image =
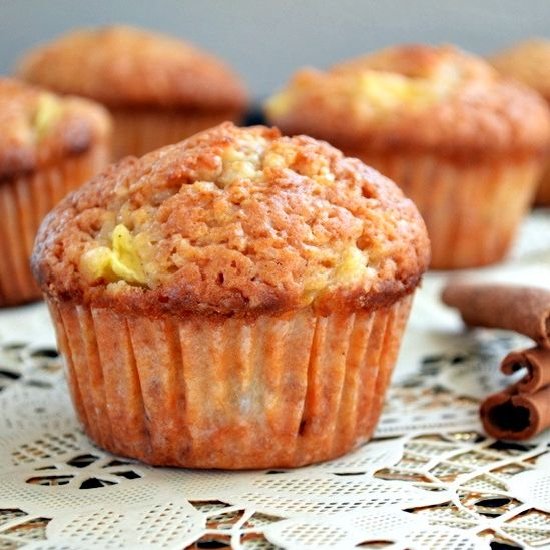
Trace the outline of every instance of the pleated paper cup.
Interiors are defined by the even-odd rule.
[[[407,296],[385,308],[319,317],[310,308],[278,316],[264,315],[252,320],[195,316],[184,319],[171,317],[151,318],[65,302],[49,302],[60,349],[65,359],[69,386],[78,416],[90,438],[100,446],[116,454],[139,459],[150,464],[185,467],[235,469],[293,467],[337,457],[369,439],[378,421],[413,297]]]
[[[43,218],[67,193],[77,188],[105,166],[108,160],[108,146],[98,145],[87,153],[69,158],[36,172],[22,175],[13,180],[0,183],[0,307],[15,305],[41,298],[41,293],[32,276],[29,263],[36,233]]]
[[[539,182],[535,197],[535,205],[541,206],[550,207],[550,164],[547,164],[546,168]]]
[[[110,112],[113,119],[113,159],[117,160],[128,155],[140,156],[166,145],[176,143],[201,131],[217,125],[225,121],[239,122],[242,115],[241,111],[231,110],[212,112],[188,111],[150,110],[111,108]]]
[[[474,267],[495,263],[504,259],[511,247],[520,225],[531,205],[542,168],[541,159],[537,157],[521,160],[499,160],[471,163],[458,163],[430,155],[376,154],[363,154],[356,151],[347,153],[359,157],[397,183],[408,197],[414,201],[426,223],[432,247],[432,257],[430,267],[436,269],[453,269]]]

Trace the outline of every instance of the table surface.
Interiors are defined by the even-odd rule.
[[[500,442],[483,435],[477,413],[480,398],[511,383],[497,370],[501,358],[510,350],[530,344],[528,340],[512,333],[483,329],[465,332],[457,313],[442,306],[437,297],[449,273],[429,273],[417,296],[386,405],[374,440],[342,458],[296,470],[240,472],[214,472],[153,468],[100,451],[82,434],[72,410],[45,305],[37,304],[0,312],[0,550],[16,548],[51,549],[135,548],[168,549],[199,548],[267,549],[276,548],[423,548],[550,548],[550,432],[523,444]],[[550,210],[538,210],[526,221],[509,261],[498,266],[462,272],[480,279],[550,287]]]

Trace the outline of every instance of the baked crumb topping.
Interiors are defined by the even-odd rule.
[[[113,295],[152,291],[169,295],[185,290],[195,301],[219,311],[233,307],[234,299],[253,309],[284,300],[293,307],[303,307],[338,291],[368,293],[383,281],[403,281],[420,275],[427,265],[428,245],[425,228],[414,205],[388,180],[355,159],[348,159],[329,145],[304,136],[282,137],[277,130],[260,127],[242,129],[227,123],[175,145],[167,147],[141,158],[124,161],[68,198],[49,218],[41,230],[34,261],[40,279],[53,287],[64,286],[67,292],[92,293],[101,288]]]
[[[25,172],[58,160],[66,155],[77,154],[87,150],[95,138],[104,138],[110,129],[109,117],[102,108],[85,100],[69,97],[61,97],[10,78],[0,78],[0,175],[0,179],[9,178],[21,172]]]
[[[550,39],[534,38],[514,45],[490,57],[489,60],[494,67],[503,74],[516,79],[528,85],[543,95],[550,102]]]
[[[550,136],[550,116],[547,105],[537,94],[519,83],[504,78],[484,60],[450,46],[404,45],[389,48],[335,65],[326,71],[303,69],[297,72],[288,85],[265,102],[265,111],[269,121],[279,126],[288,134],[303,133],[327,140],[346,151],[382,150],[399,151],[437,151],[443,155],[468,162],[505,151],[519,157],[526,154],[545,154]]]
[[[332,74],[311,70],[303,70],[296,75],[288,88],[270,98],[266,103],[266,111],[269,117],[282,117],[294,108],[302,96],[310,94],[326,94],[334,103],[342,102],[358,116],[372,119],[383,117],[405,105],[410,109],[418,110],[427,107],[449,95],[456,86],[456,82],[450,79],[434,80],[423,78],[411,78],[394,73],[369,70],[362,70],[355,72]]]
[[[489,79],[495,75],[490,67],[449,47],[442,47],[431,53],[418,47],[413,51],[405,52],[400,56],[396,47],[336,65],[326,72],[306,68],[298,72],[287,87],[266,102],[266,111],[269,116],[275,118],[283,116],[296,107],[304,97],[327,97],[330,101],[343,104],[356,115],[368,119],[376,119],[385,117],[403,108],[410,110],[421,110],[452,95],[465,82],[474,78]]]
[[[247,103],[246,91],[241,79],[221,60],[183,40],[133,27],[121,25],[103,27],[78,29],[63,35],[46,44],[40,45],[25,54],[17,65],[17,75],[27,81],[61,93],[68,93],[90,98],[112,107],[147,107],[205,109],[243,109]]]

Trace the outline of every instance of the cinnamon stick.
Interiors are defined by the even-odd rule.
[[[517,393],[514,387],[490,396],[483,401],[480,410],[480,417],[486,432],[491,436],[497,439],[514,440],[525,440],[529,439],[550,426],[550,386],[546,386],[533,394]]]
[[[545,387],[550,385],[550,349],[536,347],[528,349],[509,353],[503,360],[501,364],[501,369],[504,374],[511,375],[523,368],[527,370],[526,375],[514,385],[518,393],[534,393]]]
[[[550,347],[550,290],[532,287],[522,287],[511,285],[506,285],[462,283],[455,282],[448,285],[443,291],[442,299],[445,304],[458,308],[465,323],[472,326],[507,329],[526,335],[534,340],[544,347]]]

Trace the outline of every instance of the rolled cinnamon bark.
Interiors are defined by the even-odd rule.
[[[516,393],[514,387],[490,396],[482,403],[480,410],[480,417],[485,430],[489,435],[497,439],[512,440],[525,440],[529,439],[550,426],[550,385],[532,394]]]
[[[550,290],[532,287],[523,287],[510,285],[449,283],[442,293],[442,299],[445,304],[458,308],[465,323],[472,326],[507,329],[526,335],[534,340],[544,347],[550,347]]]
[[[523,368],[527,370],[526,375],[519,381],[514,386],[518,393],[534,393],[546,386],[550,386],[550,349],[540,348],[537,347],[509,353],[503,360],[501,364],[501,369],[504,374],[511,375]]]

